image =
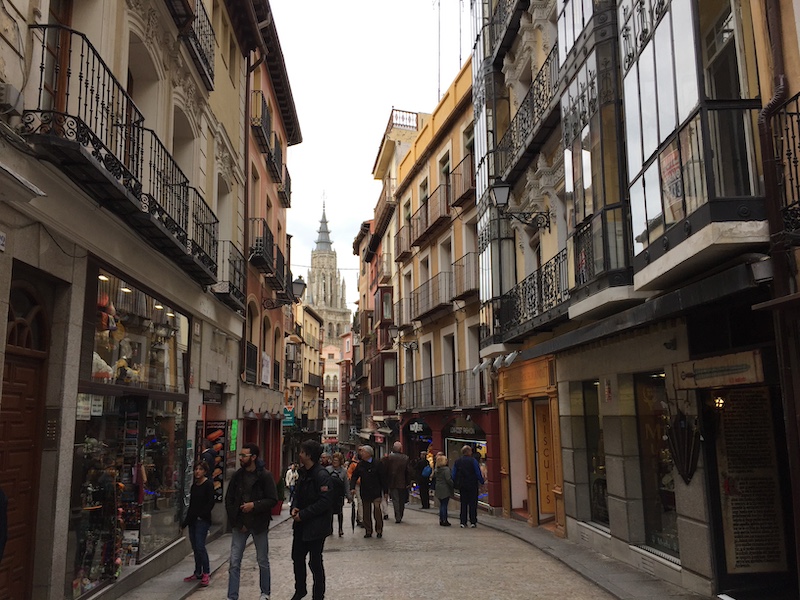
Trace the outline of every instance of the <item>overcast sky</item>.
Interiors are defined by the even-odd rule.
[[[348,308],[356,309],[358,258],[352,254],[352,244],[362,222],[372,218],[382,184],[372,179],[372,168],[392,109],[431,113],[438,103],[440,92],[446,90],[471,54],[472,40],[469,0],[441,0],[441,8],[435,0],[270,0],[298,115],[304,142],[288,149],[287,165],[292,181],[292,206],[289,211],[287,230],[292,237],[292,274],[306,276],[322,212],[323,197],[339,268],[346,281]],[[441,45],[439,41],[439,21],[441,25]]]

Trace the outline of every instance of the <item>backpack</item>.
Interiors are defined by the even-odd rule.
[[[333,470],[330,472],[331,486],[333,492],[334,502],[335,505],[342,503],[346,495],[345,483],[342,479],[337,471]]]

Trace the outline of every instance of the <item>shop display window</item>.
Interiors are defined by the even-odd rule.
[[[156,400],[133,396],[120,397],[79,394],[77,401],[77,414],[74,452],[67,562],[66,598],[79,598],[118,578],[125,569],[177,539],[180,533],[179,524],[183,486],[181,465],[186,464],[185,406],[183,402]]]
[[[603,431],[599,410],[599,380],[583,382],[584,421],[586,434],[591,514],[592,521],[609,527],[608,499]]]
[[[642,483],[642,497],[644,513],[646,545],[675,557],[679,557],[679,541],[678,537],[674,479],[676,473],[672,456],[666,436],[666,427],[669,417],[666,400],[665,378],[664,373],[634,375],[635,396],[640,454],[640,460]]]
[[[177,393],[186,393],[185,372],[189,341],[189,319],[162,301],[147,294],[119,278],[101,269],[97,277],[97,294],[96,311],[93,318],[95,329],[91,360],[91,378],[93,382],[139,387]]]

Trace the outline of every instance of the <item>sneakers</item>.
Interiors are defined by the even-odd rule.
[[[472,523],[470,526],[470,528],[476,528],[477,526],[477,524],[476,523]]]
[[[261,593],[259,597],[259,600],[270,600],[270,596],[264,593]]]
[[[200,580],[200,585],[201,587],[205,587],[209,586],[210,582],[210,575],[207,573],[203,573]]]
[[[201,578],[196,575],[193,574],[189,576],[184,578],[183,581],[186,582],[192,582],[200,579]]]
[[[466,524],[462,523],[460,524],[460,528],[466,528]]]

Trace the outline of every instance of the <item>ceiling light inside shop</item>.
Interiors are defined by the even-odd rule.
[[[98,276],[98,280],[103,281],[109,281],[109,278],[105,275],[102,274]]]
[[[132,290],[128,287],[123,285],[119,290],[125,293],[132,293]]]
[[[163,310],[164,307],[160,304],[156,303],[154,306],[155,309],[159,310]]]
[[[171,317],[175,317],[175,313],[170,311],[166,313],[166,316]]]

